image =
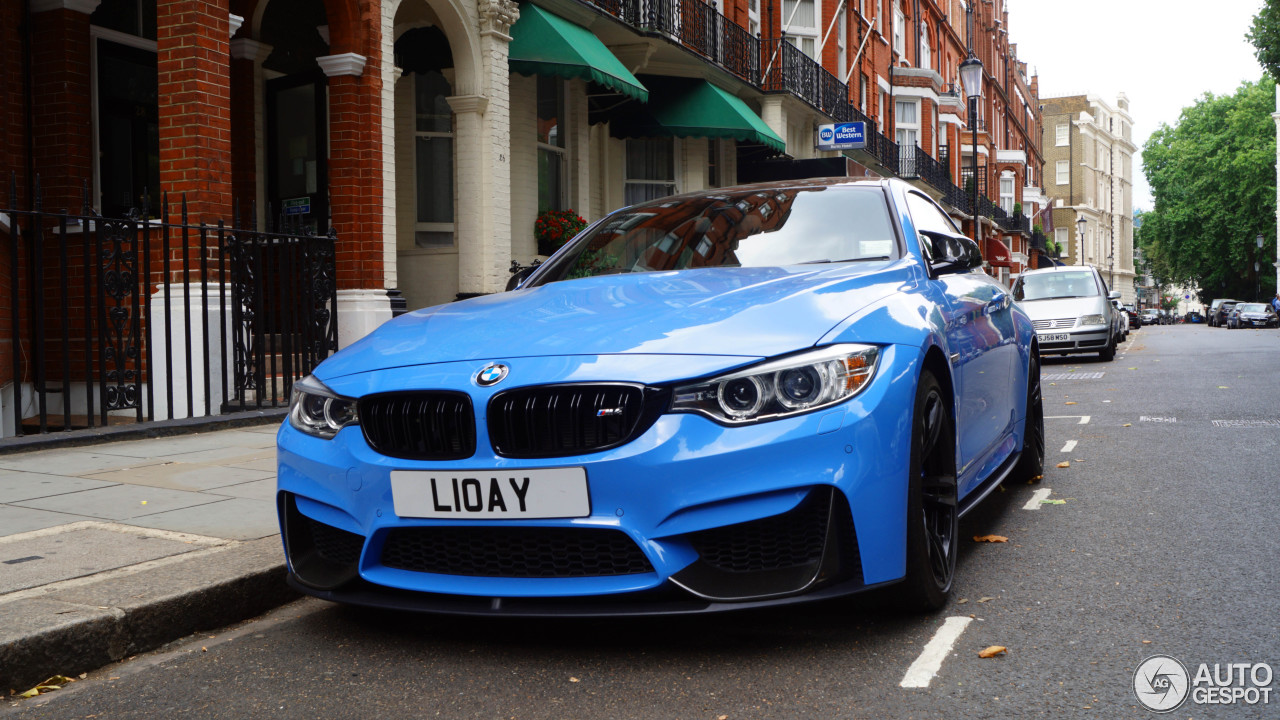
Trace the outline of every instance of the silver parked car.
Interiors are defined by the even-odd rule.
[[[1122,297],[1118,291],[1108,291],[1105,282],[1094,267],[1059,266],[1024,272],[1013,285],[1013,297],[1030,317],[1037,331],[1039,350],[1042,355],[1098,352],[1103,361],[1113,360],[1120,334],[1113,316],[1114,310],[1111,300]]]

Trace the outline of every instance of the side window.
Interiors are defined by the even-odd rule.
[[[907,195],[909,211],[918,231],[937,231],[955,234],[959,232],[949,217],[944,213],[931,201],[925,197],[914,192]]]

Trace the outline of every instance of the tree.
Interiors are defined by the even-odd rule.
[[[1151,273],[1159,285],[1178,284],[1200,288],[1200,301],[1207,303],[1215,297],[1253,298],[1260,291],[1263,298],[1275,293],[1273,276],[1259,277],[1253,263],[1270,268],[1275,240],[1276,195],[1275,178],[1275,126],[1270,114],[1275,106],[1275,80],[1267,76],[1256,83],[1244,83],[1233,95],[1215,96],[1207,93],[1193,106],[1183,109],[1176,126],[1161,125],[1142,149],[1144,168],[1155,202],[1155,208],[1144,214],[1137,238]],[[1256,249],[1255,236],[1264,235],[1263,250]]]
[[[1261,66],[1275,79],[1280,79],[1280,3],[1275,0],[1267,0],[1260,12],[1253,19],[1251,27],[1246,36],[1255,48],[1255,54]]]

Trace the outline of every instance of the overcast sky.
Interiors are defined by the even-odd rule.
[[[1220,95],[1233,93],[1243,81],[1259,81],[1263,72],[1245,35],[1253,18],[1264,4],[1263,0],[1219,0],[1209,3],[1182,3],[1165,0],[1076,0],[1066,3],[1043,0],[1006,0],[1011,41],[1017,43],[1019,60],[1028,64],[1030,71],[1039,75],[1041,98],[1088,93],[1095,94],[1114,107],[1118,92],[1128,95],[1134,127],[1133,140],[1136,145],[1134,209],[1149,210],[1154,205],[1141,166],[1141,147],[1161,123],[1175,125],[1183,108],[1192,105],[1205,91]]]

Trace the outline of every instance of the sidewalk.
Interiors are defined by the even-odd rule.
[[[73,676],[201,630],[208,630],[251,617],[296,597],[284,583],[284,562],[275,510],[275,435],[277,423],[149,439],[119,439],[100,444],[0,455],[0,667],[0,695],[22,691],[55,674]]]

